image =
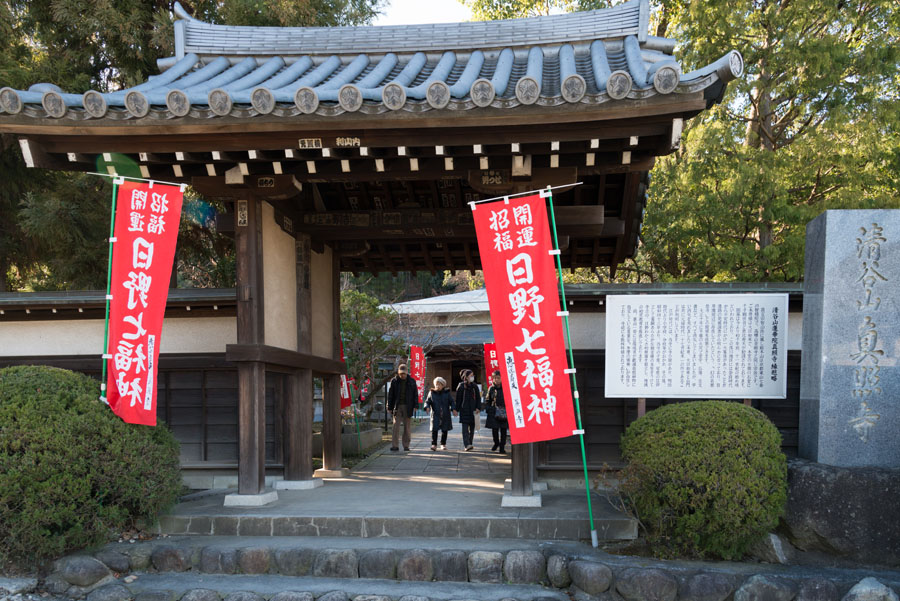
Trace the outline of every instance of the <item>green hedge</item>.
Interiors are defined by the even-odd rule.
[[[61,369],[35,366],[0,369],[0,558],[24,565],[32,565],[74,549],[97,544],[140,519],[154,520],[159,512],[174,503],[181,488],[178,443],[164,425],[150,427],[125,424],[99,399],[99,383],[90,377]]]
[[[786,458],[780,449],[781,437],[775,426],[760,411],[736,402],[704,401],[665,405],[630,424],[622,440],[623,457],[628,463],[622,474],[622,490],[646,530],[648,541],[656,554],[663,557],[683,557],[739,559],[753,543],[776,526],[786,503],[787,475]]]

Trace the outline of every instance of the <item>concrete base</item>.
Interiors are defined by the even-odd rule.
[[[312,477],[317,478],[344,478],[348,476],[350,472],[348,468],[342,468],[335,470],[322,469],[316,469]]]
[[[284,480],[276,481],[274,486],[276,490],[308,490],[320,487],[324,485],[324,481],[313,479],[311,480]]]
[[[533,492],[542,492],[548,490],[548,483],[541,481],[535,481],[532,485]],[[511,490],[511,479],[506,479],[504,483],[504,490]]]
[[[235,494],[227,494],[224,499],[224,506],[229,507],[260,507],[274,502],[278,500],[278,495],[276,491],[273,490],[254,495]]]
[[[534,494],[530,496],[514,496],[510,494],[504,494],[501,503],[501,507],[521,507],[538,508],[542,507],[542,498],[541,494]]]

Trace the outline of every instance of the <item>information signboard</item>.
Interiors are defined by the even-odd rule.
[[[717,294],[712,295],[612,295],[607,297],[605,396],[637,398],[698,398],[711,399],[734,398],[786,398],[786,378],[788,294]]]

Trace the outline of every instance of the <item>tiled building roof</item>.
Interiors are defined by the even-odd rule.
[[[523,105],[601,104],[620,100],[699,91],[742,75],[743,63],[740,53],[732,50],[710,65],[685,74],[673,55],[674,40],[648,36],[648,0],[630,0],[611,9],[502,21],[410,26],[313,28],[238,27],[209,24],[193,19],[176,2],[176,56],[159,61],[164,71],[139,86],[111,93],[69,94],[50,84],[37,84],[26,90],[0,89],[0,108],[3,112],[45,118],[122,120],[149,116],[162,118],[272,115],[290,117],[312,114],[331,116],[354,112],[374,114],[396,111],[421,112],[433,110],[457,111],[490,107],[505,109]]]

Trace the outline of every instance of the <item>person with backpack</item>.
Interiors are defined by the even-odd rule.
[[[505,448],[507,440],[508,428],[508,422],[506,409],[501,380],[501,371],[495,370],[492,374],[492,384],[488,390],[485,397],[485,410],[487,417],[485,426],[491,428],[494,444],[491,450],[496,451],[502,454],[506,453]]]

